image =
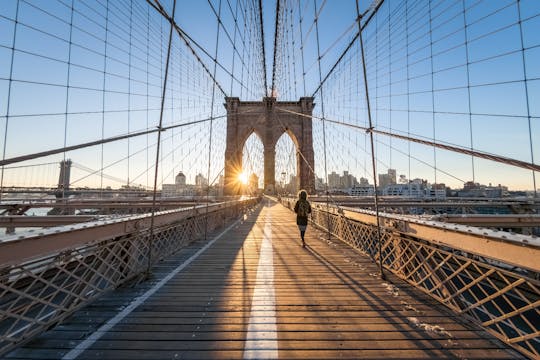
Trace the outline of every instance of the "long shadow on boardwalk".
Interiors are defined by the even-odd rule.
[[[371,311],[376,311],[380,317],[390,319],[388,320],[404,318],[403,308],[396,308],[396,301],[390,302],[386,299],[392,299],[397,289],[396,285],[389,284],[389,278],[386,286],[391,289],[381,296],[380,292],[376,293],[371,290],[373,283],[368,287],[331,262],[314,248],[308,245],[307,250],[317,259],[319,263],[330,271],[340,283],[344,285],[353,292],[358,300],[365,302]],[[421,349],[425,357],[432,358],[438,358],[441,356],[440,351],[432,349],[426,348],[426,331],[418,328],[412,330],[410,325],[405,323],[392,322],[392,330],[405,334],[407,339],[412,341],[418,349]],[[444,334],[438,335],[434,333],[431,337],[438,342],[440,339],[446,340]],[[372,277],[377,273],[371,272]],[[361,335],[370,335],[368,332]],[[412,296],[408,292],[407,296]],[[372,267],[375,267],[373,263]]]

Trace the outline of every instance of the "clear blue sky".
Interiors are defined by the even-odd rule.
[[[540,163],[540,2],[535,0],[462,1],[386,0],[363,31],[373,123],[377,129],[428,139],[530,162]],[[113,0],[81,1],[61,0],[2,0],[0,8],[0,139],[4,159],[156,127],[158,123],[168,38],[168,23],[144,1]],[[178,1],[175,20],[209,55],[192,43],[207,72],[175,32],[174,36],[163,122],[169,126],[224,115],[223,94],[216,88],[208,73],[213,75],[217,41],[216,79],[228,96],[237,96],[244,100],[259,100],[265,93],[256,12],[258,3],[231,0]],[[355,2],[350,0],[280,1],[286,11],[282,18],[276,65],[277,100],[290,100],[312,95],[357,31]],[[152,186],[157,135],[153,134],[12,165],[4,171],[4,185],[55,185],[58,169],[57,162],[66,157],[74,160],[73,186],[119,186],[126,183]],[[466,181],[507,185],[513,189],[533,189],[533,172],[488,161],[383,136],[376,136],[377,173],[384,173],[391,167],[410,178],[421,178],[458,188]],[[171,183],[176,173],[183,170],[191,183],[198,172],[208,176],[213,180],[222,171],[226,123],[222,117],[213,122],[210,150],[210,122],[168,130],[162,134],[159,183]],[[359,45],[357,40],[316,95],[316,115],[333,120],[367,127],[367,114]],[[318,177],[325,178],[325,154],[327,172],[346,170],[356,176],[371,179],[370,152],[365,132],[334,124],[314,120],[315,168]],[[274,49],[275,1],[263,1],[266,62],[266,80],[271,87]],[[290,140],[286,137],[279,143],[276,173],[294,173]],[[253,155],[252,165],[260,167],[261,145],[251,138],[246,150]],[[169,13],[173,10],[171,0],[162,2]],[[220,14],[223,26],[218,27],[215,12]],[[360,1],[361,12],[372,2]],[[318,33],[314,19],[318,11]]]

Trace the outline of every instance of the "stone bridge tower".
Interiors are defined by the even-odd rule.
[[[264,148],[264,193],[275,194],[275,145],[283,133],[287,132],[296,146],[297,176],[299,188],[305,189],[311,194],[315,192],[314,164],[314,154],[312,136],[312,118],[278,110],[282,109],[311,116],[314,105],[312,97],[303,97],[297,102],[281,102],[272,97],[265,97],[262,102],[252,101],[241,101],[236,97],[227,97],[225,105],[227,110],[227,133],[225,159],[225,184],[224,194],[229,195],[235,195],[239,193],[240,189],[238,181],[238,176],[242,169],[242,160],[244,144],[250,135],[255,132],[262,141]]]

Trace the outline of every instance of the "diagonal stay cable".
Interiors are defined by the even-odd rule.
[[[149,134],[157,132],[162,132],[171,129],[192,125],[226,117],[226,115],[222,115],[211,118],[207,118],[190,122],[142,131],[137,132],[130,134],[121,135],[112,137],[65,147],[19,156],[6,159],[0,161],[0,166],[24,161],[56,154],[66,151],[70,151],[88,147],[112,142]]]
[[[475,150],[468,149],[453,145],[445,144],[439,142],[431,141],[384,131],[378,130],[374,128],[364,127],[358,125],[350,124],[325,118],[324,120],[330,123],[336,124],[353,128],[355,129],[391,137],[435,147],[455,152],[473,156],[513,166],[535,171],[540,171],[540,165],[497,155]],[[293,111],[281,108],[277,108],[278,110],[294,114],[299,116],[321,120],[321,117],[307,115]]]
[[[341,62],[358,38],[360,33],[358,31],[351,40],[348,45],[341,54],[325,76],[318,86],[313,92],[312,97],[318,92],[336,68]],[[371,11],[370,15],[361,27],[360,31],[364,29],[370,22],[370,21],[384,2],[384,0],[379,0],[375,6],[369,8],[359,17],[363,18],[367,13]]]
[[[160,0],[146,0],[150,6],[151,6],[162,15],[166,19],[171,22],[174,28],[187,46],[208,75],[216,85],[223,95],[227,96],[226,92],[216,79],[198,54],[193,47],[192,44],[194,44],[210,58],[218,64],[218,66],[230,75],[234,77],[225,67],[217,62],[217,59],[215,59],[201,46],[196,42],[178,25],[174,19],[168,15],[163,7],[159,1]]]

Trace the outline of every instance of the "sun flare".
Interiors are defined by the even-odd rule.
[[[238,179],[242,184],[247,185],[249,180],[248,174],[244,172],[243,172],[238,175]]]

